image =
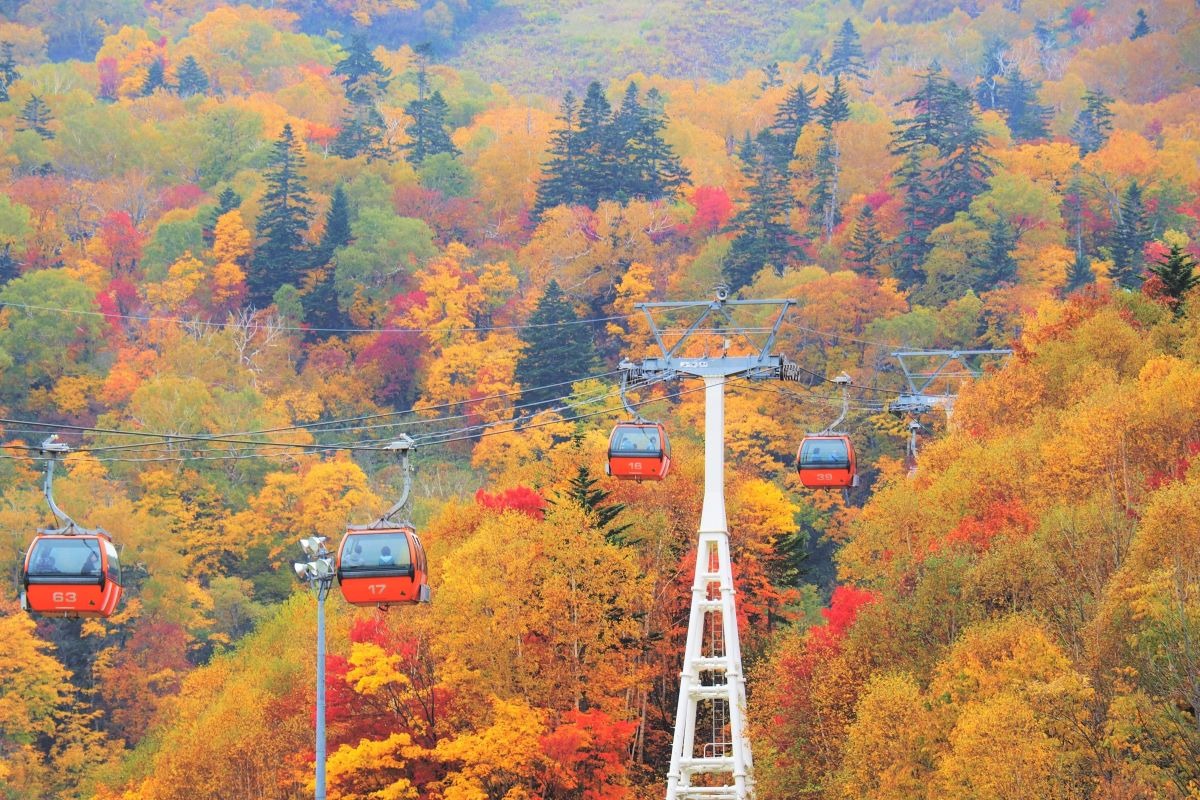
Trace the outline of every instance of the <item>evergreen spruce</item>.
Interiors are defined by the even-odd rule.
[[[345,94],[349,104],[342,118],[339,132],[330,149],[333,154],[346,159],[365,154],[368,161],[390,157],[391,151],[387,144],[386,124],[376,105],[384,95],[391,81],[391,71],[378,61],[362,36],[354,36],[345,58],[336,65],[334,72],[342,81]],[[411,102],[409,112],[416,119],[415,112],[426,115],[430,111],[423,96],[415,108]],[[416,164],[439,150],[425,150],[429,142],[422,142],[422,154]],[[425,77],[423,67],[419,77],[419,86],[424,87]],[[423,126],[420,132],[423,137],[430,134]]]
[[[18,117],[18,130],[31,130],[38,134],[42,139],[51,140],[56,136],[47,126],[53,119],[49,106],[38,95],[31,95],[24,105]]]
[[[590,328],[586,325],[575,324],[578,320],[572,305],[555,280],[551,279],[520,337],[525,346],[516,364],[515,378],[522,388],[521,404],[530,406],[528,412],[555,405],[560,398],[570,394],[571,386],[562,384],[564,380],[580,379],[592,373],[597,362]]]
[[[1127,288],[1135,288],[1141,283],[1144,264],[1144,247],[1151,237],[1140,185],[1134,180],[1123,195],[1120,211],[1120,217],[1113,233],[1111,252],[1113,264],[1113,281],[1120,286]]]
[[[676,198],[683,187],[691,184],[690,172],[661,136],[667,122],[664,108],[665,104],[657,89],[651,89],[647,95],[640,126],[626,145],[631,150],[630,157],[636,168],[632,176],[637,190],[633,194],[646,200],[671,199]]]
[[[181,62],[177,70],[177,90],[179,95],[185,98],[200,95],[207,95],[210,87],[208,76],[194,56],[188,55]]]
[[[1024,79],[1018,68],[1014,67],[1007,75],[999,90],[998,97],[998,107],[1015,139],[1019,141],[1029,141],[1049,137],[1048,122],[1053,113],[1050,109],[1037,103],[1037,94],[1041,84]]]
[[[311,256],[305,243],[305,234],[312,217],[312,205],[303,176],[304,158],[289,122],[273,146],[265,175],[267,186],[256,228],[257,235],[263,240],[255,250],[247,277],[248,299],[252,305],[260,308],[270,304],[277,289],[284,284],[299,286],[304,272],[309,267]]]
[[[447,126],[448,107],[440,91],[434,91],[425,98],[423,89],[417,99],[407,103],[405,111],[414,120],[405,130],[411,140],[402,147],[407,151],[405,157],[411,164],[420,165],[427,157],[440,153],[447,153],[455,157],[461,154],[452,142]],[[424,86],[424,81],[419,79],[419,86]]]
[[[545,211],[558,205],[585,205],[594,209],[600,201],[611,200],[626,202],[635,198],[653,200],[676,197],[682,187],[691,184],[690,173],[662,138],[666,124],[663,101],[657,90],[650,90],[643,104],[636,83],[628,84],[619,108],[614,112],[598,82],[592,82],[582,103],[578,105],[570,91],[564,98],[559,117],[560,127],[552,131],[548,159],[544,167],[533,212],[533,220],[540,220]]]
[[[630,83],[617,113],[613,118],[613,130],[612,135],[615,199],[623,200],[637,197],[648,201],[676,197],[681,187],[691,184],[691,175],[662,139],[662,131],[666,126],[666,119],[662,107],[662,98],[656,89],[650,90],[644,105],[638,100],[637,84]]]
[[[918,285],[923,275],[919,268],[929,251],[927,241],[929,234],[935,226],[932,219],[934,201],[929,187],[925,180],[926,173],[922,161],[922,151],[914,148],[906,153],[904,160],[896,173],[897,184],[905,191],[901,209],[903,228],[899,239],[895,270],[895,276],[903,289]]]
[[[584,465],[579,465],[575,476],[569,480],[565,499],[585,512],[594,528],[604,532],[605,539],[611,544],[624,545],[632,543],[623,535],[633,524],[614,525],[615,520],[627,507],[622,503],[606,503],[612,492],[603,488],[598,478],[592,476],[588,467]]]
[[[364,36],[354,35],[346,55],[334,68],[333,72],[342,82],[346,98],[353,104],[376,103],[384,95],[391,81],[391,71],[376,59]],[[424,69],[422,68],[419,80],[424,81]]]
[[[583,204],[593,208],[602,200],[616,197],[618,189],[618,174],[620,150],[614,129],[612,108],[599,83],[594,80],[588,87],[580,109],[577,141],[580,158],[579,171]]]
[[[13,44],[7,41],[0,42],[0,102],[6,102],[10,101],[9,88],[20,76],[13,53]]]
[[[302,298],[305,317],[310,329],[306,336],[312,341],[327,338],[331,331],[349,328],[349,320],[339,307],[335,281],[336,265],[335,254],[337,249],[348,245],[352,239],[348,201],[343,188],[339,183],[333,194],[320,241],[313,251],[312,266],[319,271],[319,276]]]
[[[840,145],[834,131],[834,125],[849,118],[848,98],[840,76],[835,76],[833,86],[828,96],[818,109],[818,117],[824,130],[818,149],[814,170],[815,183],[810,200],[810,206],[816,213],[817,226],[827,241],[831,240],[834,230],[841,220],[839,192],[840,172]]]
[[[11,254],[12,242],[5,242],[0,250],[0,286],[6,285],[12,280],[20,276],[20,262]]]
[[[630,82],[627,86],[619,108],[612,117],[611,130],[613,154],[613,184],[618,187],[619,199],[625,201],[635,196],[645,197],[651,189],[650,184],[652,178],[646,170],[639,151],[644,145],[642,141],[647,121],[647,113],[640,100],[640,94],[636,83]]]
[[[816,87],[805,89],[802,85],[798,84],[791,88],[782,104],[778,107],[770,130],[772,137],[768,155],[775,161],[778,168],[787,170],[804,127],[813,120],[815,113],[812,103],[816,93]]]
[[[558,119],[561,126],[552,131],[550,136],[549,157],[543,168],[543,177],[539,183],[532,215],[534,220],[538,222],[548,209],[561,205],[578,205],[582,203],[583,194],[580,172],[580,156],[578,150],[578,108],[575,96],[568,90],[562,102]]]
[[[853,234],[846,253],[847,261],[859,274],[874,278],[879,277],[879,267],[883,260],[885,250],[883,240],[874,216],[874,209],[867,203],[861,210],[855,221]]]
[[[987,139],[972,105],[970,94],[952,81],[948,81],[947,92],[949,96],[948,113],[939,143],[940,164],[933,170],[934,194],[937,199],[936,208],[939,212],[938,218],[943,222],[951,220],[958,212],[966,210],[974,197],[986,190],[988,178],[993,174],[993,160],[984,154]]]
[[[945,76],[936,64],[923,75],[920,90],[900,102],[913,105],[913,116],[897,121],[892,143],[892,152],[905,158],[896,175],[897,183],[905,192],[902,214],[904,226],[897,258],[897,276],[906,288],[920,279],[919,267],[928,253],[927,237],[931,230],[955,218],[956,214],[967,209],[972,199],[986,188],[986,183],[992,172],[992,161],[984,153],[986,139],[973,106],[970,93]]]
[[[1082,288],[1095,282],[1095,275],[1091,266],[1091,259],[1081,252],[1077,252],[1076,257],[1068,268],[1064,290],[1064,294],[1070,294]]]
[[[231,187],[226,187],[218,197],[218,202],[209,219],[208,224],[204,226],[202,233],[203,239],[210,248],[215,240],[215,228],[218,220],[227,213],[240,207],[242,198]]]
[[[1084,96],[1084,107],[1079,113],[1070,131],[1070,136],[1080,148],[1081,156],[1085,156],[1100,149],[1107,141],[1113,130],[1111,105],[1113,100],[1103,92],[1088,90]]]
[[[1007,219],[999,215],[987,227],[989,238],[979,266],[980,278],[978,289],[983,290],[994,288],[998,285],[1015,283],[1017,279],[1017,264],[1011,253],[1016,243],[1016,235]]]
[[[763,69],[764,77],[760,84],[760,89],[765,90],[784,85],[781,77],[779,64],[776,60],[767,64]]]
[[[828,96],[818,109],[817,114],[822,125],[828,132],[834,124],[849,119],[850,113],[848,101],[848,96],[840,76],[835,76],[833,85]]]
[[[754,142],[747,137],[740,154],[743,164],[743,171],[749,180],[747,204],[732,220],[731,227],[738,232],[723,263],[723,273],[732,290],[736,291],[751,282],[756,273],[769,264],[778,274],[782,274],[790,259],[792,232],[787,222],[792,203],[788,177],[766,153],[763,142]]]
[[[1181,316],[1184,308],[1183,299],[1187,293],[1200,284],[1200,275],[1196,274],[1196,262],[1179,244],[1172,244],[1164,259],[1150,265],[1148,269],[1162,281],[1165,295],[1171,299],[1171,304],[1177,316]]]
[[[827,72],[837,77],[845,76],[853,78],[865,79],[868,74],[858,33],[848,17],[843,23],[836,39],[827,66]]]
[[[150,63],[147,72],[140,89],[140,96],[146,97],[152,95],[156,90],[168,88],[165,79],[165,67],[163,61],[159,58],[154,58]]]
[[[213,220],[214,224],[216,220],[225,214],[240,207],[242,199],[240,195],[230,187],[226,187],[218,197],[218,203]]]
[[[1130,36],[1130,40],[1136,40],[1150,33],[1151,30],[1148,24],[1148,19],[1147,14],[1144,8],[1138,8],[1136,14],[1136,23],[1133,31]]]

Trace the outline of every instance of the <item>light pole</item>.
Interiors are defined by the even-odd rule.
[[[315,800],[326,800],[325,661],[325,623],[324,602],[330,591],[334,575],[334,561],[332,553],[325,547],[326,537],[308,537],[299,541],[307,560],[293,563],[293,568],[298,578],[312,589],[317,599],[317,634],[315,773]]]

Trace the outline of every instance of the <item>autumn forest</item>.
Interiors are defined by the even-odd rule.
[[[744,722],[756,800],[1179,800],[1200,798],[1200,77],[1200,6],[1190,0],[710,0],[247,0],[0,0],[0,704],[0,800],[282,800],[315,796],[316,598],[294,573],[302,538],[325,537],[334,552],[350,527],[381,518],[412,483],[406,512],[427,556],[431,603],[351,606],[336,581],[325,605],[326,781],[329,800],[651,800],[667,792],[705,484],[705,387],[694,378],[649,379],[629,367],[661,355],[655,332],[684,337],[685,314],[643,310],[666,301],[791,300],[790,306],[738,305],[736,321],[786,362],[778,371],[724,382],[724,493],[746,700],[743,720],[700,714],[708,755],[732,752],[728,732]],[[105,614],[38,613],[40,532],[64,526],[87,532],[57,546],[95,544],[124,591]],[[634,417],[670,435],[671,463],[664,479],[620,480],[610,459],[610,431]],[[853,486],[809,489],[798,472],[798,447],[835,423],[857,452]],[[743,354],[746,341],[699,330],[688,356]],[[73,567],[67,595],[84,589],[94,563]],[[992,352],[903,361],[895,353]],[[53,462],[53,510],[43,488]]]

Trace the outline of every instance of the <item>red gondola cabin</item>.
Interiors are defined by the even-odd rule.
[[[391,604],[428,602],[430,598],[425,554],[415,529],[405,524],[396,527],[373,529],[350,529],[342,540],[337,557],[337,577],[344,597],[349,603],[360,606],[387,606]]]
[[[61,617],[108,617],[113,613],[123,592],[118,553],[105,534],[93,532],[85,534],[39,534],[27,552],[22,575],[22,607],[33,613]]]
[[[854,449],[848,436],[839,434],[806,435],[799,449],[797,461],[797,470],[802,484],[809,488],[844,488],[857,485],[856,465]]]
[[[662,480],[669,471],[671,460],[670,443],[663,425],[656,423],[622,422],[613,429],[609,443],[607,473],[616,478],[631,480]]]

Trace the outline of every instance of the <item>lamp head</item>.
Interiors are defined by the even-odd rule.
[[[317,557],[320,553],[327,538],[328,537],[308,537],[300,540],[300,545],[305,554],[311,558]]]
[[[309,565],[305,563],[293,563],[293,569],[299,580],[307,582],[309,578]]]

